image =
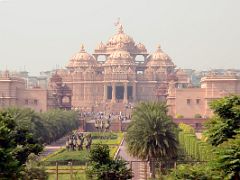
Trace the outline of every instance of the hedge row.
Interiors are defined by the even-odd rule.
[[[62,137],[69,132],[73,130],[78,128],[79,126],[80,121],[79,120],[78,113],[74,111],[69,111],[57,109],[50,110],[46,112],[40,113],[35,112],[31,109],[27,108],[19,109],[21,108],[8,108],[3,111],[7,111],[12,114],[17,123],[19,127],[24,127],[30,130],[31,133],[33,133],[34,137],[41,141],[39,142],[46,143],[50,143]]]
[[[205,142],[198,139],[197,138],[195,134],[194,130],[191,126],[184,124],[179,124],[179,128],[182,130],[179,133],[179,142],[181,146],[182,146],[184,150],[192,159],[202,161],[209,161],[213,160],[215,156],[213,152],[215,148]]]

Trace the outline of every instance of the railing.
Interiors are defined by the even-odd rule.
[[[76,178],[73,177],[81,175],[82,180],[83,179],[87,178],[85,176],[85,170],[87,169],[88,165],[87,163],[83,163],[79,161],[54,161],[56,162],[51,162],[51,164],[46,164],[46,162],[44,162],[45,168],[46,168],[49,175],[54,177],[56,180],[61,179],[63,179],[59,177],[64,175],[64,179],[65,178],[72,180]],[[177,169],[178,164],[179,165],[188,164],[196,164],[207,163],[207,161],[150,161],[154,164],[156,172],[157,171],[162,173],[160,174],[168,174],[170,169]],[[149,176],[150,172],[149,165],[149,161],[140,160],[136,160],[134,161],[127,161],[128,163],[128,167],[135,171],[135,176],[133,179],[139,178],[143,179],[147,179]]]

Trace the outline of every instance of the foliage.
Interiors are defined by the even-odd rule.
[[[176,117],[178,119],[184,118],[184,116],[180,114],[177,114]]]
[[[107,145],[103,145],[99,144],[94,147],[90,152],[90,165],[87,170],[87,175],[89,179],[108,180],[116,179],[117,180],[124,180],[132,178],[132,173],[131,169],[127,168],[127,162],[124,161],[120,159],[114,160],[110,158],[109,152],[109,148]]]
[[[227,179],[240,179],[240,134],[238,134],[234,139],[230,139],[227,141],[221,144],[217,150],[217,158],[214,164],[215,169],[226,172],[225,173],[225,175]]]
[[[54,161],[72,161],[70,160],[77,161],[81,164],[85,164],[88,160],[88,158],[89,152],[84,149],[85,150],[79,151],[68,151],[64,148],[61,149],[49,155],[42,160],[51,163]],[[118,137],[115,139],[93,139],[92,146],[92,147],[96,145],[97,144],[104,144],[109,145],[110,151],[110,157],[114,157],[114,156],[121,141],[123,137],[123,133],[111,133],[112,138],[113,137]],[[91,137],[93,133],[94,134],[96,134],[91,132]],[[101,138],[101,136],[97,136],[100,138]]]
[[[4,110],[6,111],[12,115],[18,126],[23,127],[21,128],[28,129],[34,136],[34,138],[36,138],[40,141],[42,142],[43,138],[47,135],[46,133],[46,129],[44,125],[44,122],[37,113],[33,110],[29,108],[25,108],[21,109],[22,108],[17,108],[11,107],[13,108],[8,108]]]
[[[74,172],[73,179],[74,180],[87,180],[86,177],[85,173],[81,172],[76,172],[75,174]],[[71,178],[71,174],[68,173],[64,174],[66,173],[62,173],[58,175],[59,180],[67,180]],[[50,174],[48,180],[56,180],[56,174]]]
[[[183,123],[179,123],[178,126],[182,132],[186,133],[195,134],[195,131],[193,127],[189,125]]]
[[[1,172],[0,174],[0,178],[4,179],[5,178],[10,178],[14,179],[17,175],[21,169],[23,164],[25,163],[27,158],[30,153],[34,153],[37,154],[42,151],[43,148],[41,144],[39,144],[38,140],[34,138],[33,134],[26,127],[17,125],[15,117],[9,112],[4,110],[0,112],[0,168]]]
[[[54,109],[44,113],[40,113],[39,115],[44,123],[44,125],[46,129],[45,134],[48,135],[44,138],[43,136],[43,141],[49,143],[53,141],[55,141],[63,136],[69,132],[70,132],[73,130],[78,128],[80,123],[77,112],[73,111],[67,111],[58,109]]]
[[[187,153],[191,155],[197,152],[202,152],[199,154],[203,154],[203,158],[199,158],[201,159],[210,161],[202,167],[197,166],[178,168],[177,173],[180,179],[199,179],[196,177],[203,177],[206,179],[240,179],[240,124],[240,96],[232,95],[213,102],[211,105],[215,115],[205,124],[206,128],[205,135],[207,138],[207,142],[214,146],[206,145],[205,141],[200,143],[205,145],[206,150],[200,150],[196,151],[196,148],[198,145],[196,138],[193,134],[189,132],[187,133],[183,131],[179,133],[179,138],[180,142],[185,148]],[[210,152],[214,152],[213,159],[212,156]],[[198,157],[197,155],[192,157]]]
[[[27,129],[33,134],[34,138],[37,138],[40,142],[45,143],[49,143],[55,141],[63,136],[67,133],[73,130],[78,128],[79,124],[78,114],[74,111],[68,111],[57,109],[50,110],[46,112],[42,113],[37,113],[31,109],[27,108],[7,108],[9,109],[5,109],[5,111],[9,112],[13,117],[18,125],[19,126],[25,129]]]
[[[180,144],[183,148],[186,154],[190,156],[191,158],[195,160],[206,161],[212,160],[215,158],[214,153],[215,148],[207,143],[200,140],[196,137],[194,130],[190,125],[183,124],[179,124],[179,128],[182,130],[179,133],[179,142]]]
[[[77,113],[72,111],[54,110],[49,111],[45,113],[37,113],[32,110],[27,108],[23,109],[17,108],[8,108],[6,109],[2,109],[0,113],[0,175],[1,177],[12,178],[16,177],[17,175],[23,167],[22,166],[26,161],[29,154],[33,153],[37,154],[43,150],[42,142],[47,142],[49,143],[56,140],[64,135],[73,129],[77,129],[79,125],[79,121]]]
[[[218,100],[212,102],[211,107],[215,115],[215,116],[208,121],[205,126],[207,130],[205,132],[206,137],[208,137],[208,141],[213,145],[216,146],[222,143],[228,139],[229,138],[233,138],[238,132],[240,128],[240,96],[235,95],[231,95]]]
[[[117,139],[118,138],[118,134],[110,132],[102,132],[104,133],[100,132],[91,132],[92,139]]]
[[[196,164],[193,166],[192,164],[189,164],[185,165],[179,165],[176,170],[175,168],[170,175],[171,179],[186,180],[221,180],[223,179],[223,175],[217,171],[213,171],[209,166],[206,166],[206,164]]]
[[[126,139],[128,149],[131,154],[142,159],[164,159],[169,158],[167,159],[175,158],[177,154],[178,144],[177,135],[177,128],[171,119],[167,114],[167,107],[165,104],[157,102],[144,102],[137,105],[134,110],[132,116],[132,120],[127,130]]]
[[[22,176],[22,179],[28,180],[37,179],[45,180],[48,179],[48,175],[44,168],[41,164],[39,158],[39,157],[32,153],[28,156],[28,157],[27,161],[25,165],[24,171],[21,172]]]
[[[93,144],[102,144],[115,145],[120,144],[123,138],[123,135],[125,134],[121,133],[111,133],[110,137],[115,137],[113,138],[108,138],[108,135],[107,138],[101,138],[101,135],[97,137],[100,137],[96,139],[97,138],[93,139]],[[91,136],[93,134],[93,137],[94,135],[94,134],[96,134],[91,132]],[[105,134],[104,132],[103,134]],[[115,138],[116,137],[118,138]]]
[[[202,118],[201,114],[196,114],[195,113],[194,118]]]

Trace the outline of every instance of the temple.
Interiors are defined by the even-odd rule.
[[[133,104],[140,101],[162,100],[162,101],[166,100],[168,84],[170,80],[177,80],[178,73],[175,70],[175,66],[169,56],[158,45],[155,53],[149,54],[145,46],[141,43],[136,44],[134,40],[124,32],[122,25],[119,25],[117,32],[106,43],[100,42],[92,55],[87,52],[86,51],[83,45],[81,45],[79,52],[73,55],[66,66],[66,69],[61,69],[57,70],[55,76],[59,76],[63,84],[65,84],[72,92],[72,96],[67,98],[72,107],[77,107],[89,111],[93,111],[97,110],[102,111],[123,111],[128,104]],[[188,84],[188,78],[180,79],[182,84]]]
[[[220,77],[215,74],[211,74],[201,79],[201,87],[193,89],[190,79],[186,73],[180,69],[177,69],[172,60],[162,49],[159,44],[153,53],[149,53],[143,43],[137,43],[128,35],[124,31],[123,26],[119,24],[116,33],[106,43],[100,42],[97,46],[92,54],[88,53],[82,44],[79,50],[69,60],[65,68],[56,70],[49,79],[47,88],[26,88],[26,82],[22,79],[11,75],[6,71],[0,75],[0,107],[13,106],[30,107],[38,111],[45,111],[52,108],[75,109],[91,112],[97,111],[108,112],[123,112],[132,107],[138,102],[145,101],[162,101],[167,102],[169,109],[169,114],[173,116],[181,115],[185,117],[194,117],[197,113],[203,117],[211,115],[209,107],[209,102],[213,100],[224,96],[231,93],[240,93],[240,77],[230,73]]]

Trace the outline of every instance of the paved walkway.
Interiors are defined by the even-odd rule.
[[[63,147],[64,147],[67,139],[67,136],[65,136],[63,137],[58,140],[54,142],[49,145],[45,146],[43,152],[41,152],[40,156],[43,157],[44,157],[52,153],[53,153]]]
[[[124,160],[129,161],[127,162],[133,161],[132,164],[128,164],[131,165],[132,165],[132,169],[134,174],[134,176],[132,180],[140,180],[142,175],[142,173],[140,171],[144,165],[143,164],[142,162],[133,162],[136,161],[140,161],[140,160],[129,155],[127,151],[126,143],[124,140],[123,143],[120,147],[119,156],[123,158]]]

